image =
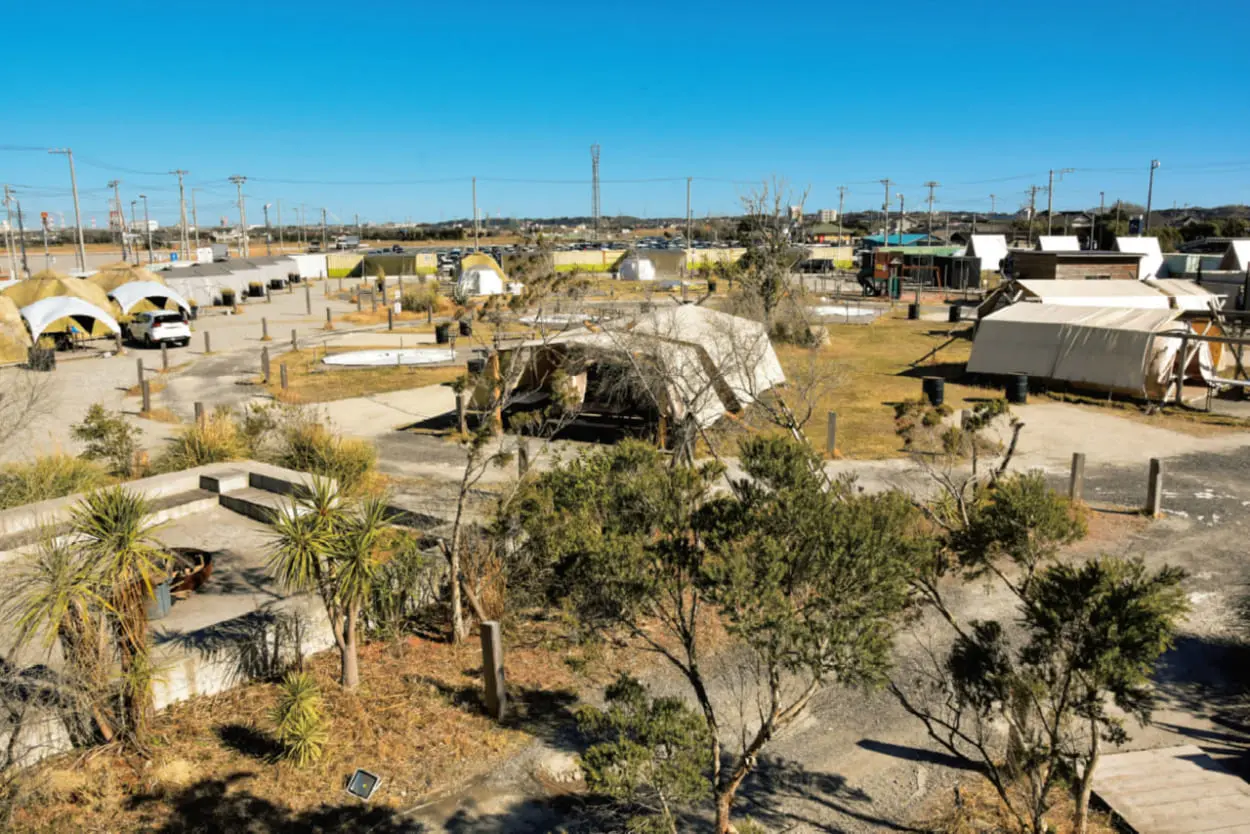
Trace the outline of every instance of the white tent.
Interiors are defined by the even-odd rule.
[[[107,294],[119,305],[123,314],[129,313],[132,308],[141,301],[149,299],[171,300],[184,310],[190,313],[190,307],[188,303],[179,293],[167,286],[153,281],[137,281],[121,285]]]
[[[1250,269],[1250,239],[1235,239],[1230,242],[1220,266],[1221,270],[1244,272]]]
[[[505,293],[504,279],[500,272],[491,267],[483,266],[472,266],[463,271],[456,285],[455,293],[458,298],[465,298],[474,296],[497,295]]]
[[[622,261],[619,270],[621,280],[636,281],[654,281],[656,277],[656,269],[654,264],[651,260],[642,258],[636,255],[631,255]]]
[[[1172,379],[1180,340],[1165,336],[1189,331],[1189,325],[1177,320],[1181,311],[1087,308],[1042,304],[1015,304],[980,320],[967,368],[970,373],[993,374],[1025,374],[1037,378],[1069,382],[1086,387],[1157,399],[1165,396]],[[1196,359],[1200,370],[1209,376],[1210,354],[1203,342]]]
[[[1159,279],[1142,282],[1128,281],[1042,280],[1024,279],[1010,282],[992,294],[978,309],[982,317],[1015,303],[1035,303],[1072,307],[1129,309],[1178,310],[1184,312],[1205,312],[1222,305],[1222,299],[1192,281],[1180,279]]]
[[[1079,239],[1075,236],[1052,236],[1044,235],[1039,237],[1036,247],[1037,251],[1052,252],[1075,252],[1080,251]]]
[[[120,327],[114,318],[107,312],[83,299],[67,296],[56,296],[41,299],[21,309],[20,313],[26,321],[31,333],[32,339],[37,340],[49,325],[67,317],[73,319],[87,332],[92,331],[92,324],[84,321],[86,319],[103,323],[112,333],[120,333]]]
[[[1172,308],[1187,312],[1207,311],[1222,308],[1224,298],[1191,280],[1175,278],[1149,280],[1144,282],[1169,297]],[[1119,283],[1132,283],[1130,282],[1115,282]]]
[[[1005,235],[977,235],[972,235],[966,248],[966,255],[970,257],[974,256],[981,258],[981,271],[1001,272],[1002,265],[1008,254],[1008,249]]]
[[[1151,236],[1134,237],[1124,236],[1117,236],[1115,244],[1116,251],[1122,252],[1135,253],[1142,256],[1139,270],[1139,279],[1144,280],[1158,277],[1163,267],[1164,262],[1158,238]]]

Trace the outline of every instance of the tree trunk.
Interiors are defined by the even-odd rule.
[[[1091,743],[1090,754],[1079,782],[1074,825],[1074,834],[1086,834],[1088,825],[1088,813],[1094,773],[1100,757],[1100,738],[1096,722],[1091,721]]]
[[[716,834],[728,834],[733,831],[730,819],[730,809],[733,796],[729,793],[723,793],[718,791],[716,797],[716,813],[715,830]]]
[[[344,688],[350,690],[355,689],[359,683],[359,676],[357,650],[356,620],[358,619],[359,605],[353,602],[349,606],[344,627],[344,636],[341,663],[341,683]]]
[[[461,558],[459,536],[458,529],[453,534],[453,539],[450,547],[449,562],[451,593],[451,621],[452,643],[460,643],[465,637],[463,613],[460,564]]]

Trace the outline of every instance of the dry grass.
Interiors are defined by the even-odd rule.
[[[326,353],[304,350],[283,353],[272,363],[271,378],[268,388],[275,398],[288,403],[316,403],[409,389],[450,382],[465,373],[462,365],[429,368],[417,367],[390,367],[347,369],[331,369],[320,362]],[[288,390],[281,390],[279,367],[284,363],[288,370]]]
[[[1156,408],[1148,409],[1140,402],[1123,398],[1117,399],[1103,394],[1057,391],[1042,395],[1053,401],[1091,408],[1108,410],[1115,415],[1145,425],[1175,431],[1197,437],[1209,437],[1233,431],[1243,431],[1250,427],[1250,421],[1233,416],[1183,409],[1171,404],[1162,409]]]
[[[959,785],[957,789],[958,802],[955,793],[940,795],[924,816],[923,829],[944,834],[996,834],[1018,830],[1018,825],[987,779],[980,779]],[[1072,834],[1075,805],[1070,796],[1061,795],[1056,791],[1056,804],[1046,818],[1054,834]],[[1116,830],[1106,814],[1091,810],[1088,827],[1089,834],[1113,834]]]
[[[166,381],[158,379],[148,379],[150,392],[154,396],[166,387]],[[132,397],[139,397],[143,394],[140,384],[135,384],[126,389],[125,395]]]
[[[359,766],[384,776],[384,783],[373,803],[397,808],[410,807],[432,792],[444,789],[487,771],[528,743],[544,721],[566,721],[578,686],[593,679],[573,673],[564,645],[554,646],[537,627],[520,625],[509,634],[508,684],[518,718],[503,728],[485,716],[479,706],[481,654],[475,638],[457,647],[413,637],[398,644],[369,643],[360,650],[361,685],[355,693],[344,692],[337,684],[338,656],[334,650],[320,654],[308,664],[324,695],[330,736],[321,762],[301,770],[267,758],[271,727],[268,714],[278,698],[276,683],[252,683],[217,696],[192,699],[160,713],[154,723],[154,758],[149,762],[108,749],[84,757],[78,752],[50,760],[25,778],[12,822],[12,831],[131,831],[155,829],[169,820],[181,789],[201,780],[222,779],[237,773],[252,774],[238,785],[259,798],[296,810],[349,802],[341,789],[346,777]],[[592,663],[593,674],[603,678],[606,664]]]
[[[169,409],[157,407],[145,412],[139,412],[140,417],[153,421],[176,425],[182,422],[181,418]]]

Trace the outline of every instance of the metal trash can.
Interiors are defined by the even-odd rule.
[[[930,405],[935,407],[943,405],[944,400],[944,379],[940,377],[929,376],[922,379],[922,390]]]
[[[435,326],[436,344],[449,344],[451,336],[451,323],[442,323]]]
[[[1023,374],[1009,375],[1006,386],[1005,396],[1008,403],[1013,404],[1026,404],[1028,397],[1029,379],[1027,375]]]
[[[466,365],[468,373],[472,375],[480,375],[485,371],[487,359],[476,357],[468,359]]]
[[[958,323],[962,321],[962,306],[958,304],[953,304],[949,306],[948,313],[948,321],[951,323]]]
[[[472,336],[473,330],[473,326],[472,321],[461,319],[459,322],[459,332],[461,336],[467,337]]]
[[[920,304],[912,302],[908,304],[908,309],[907,316],[908,320],[920,320]]]

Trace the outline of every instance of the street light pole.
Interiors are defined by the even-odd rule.
[[[81,217],[74,165],[73,161],[72,148],[52,149],[48,153],[57,154],[65,154],[68,158],[77,232],[79,272],[86,272],[85,245]]]
[[[196,193],[199,189],[193,187],[191,190],[192,194],[192,222],[195,229],[195,245],[198,251],[200,247],[200,232],[198,224],[198,216],[196,208]]]
[[[1146,215],[1144,221],[1145,232],[1150,230],[1150,220],[1152,201],[1154,172],[1160,165],[1159,160],[1155,159],[1150,162],[1148,196],[1146,208]]]
[[[135,218],[135,211],[138,200],[135,200],[130,201],[132,219],[131,228],[137,230],[137,222]],[[131,246],[134,255],[136,266],[139,262],[139,253],[137,245]]]
[[[272,254],[271,247],[271,240],[269,218],[268,211],[271,205],[270,203],[265,203],[263,207],[265,225],[266,243],[266,255],[268,256]]]
[[[152,231],[149,214],[149,206],[146,193],[138,195],[143,201],[145,209],[145,223],[147,239],[148,263],[151,264],[154,262],[154,257],[152,237]]]

